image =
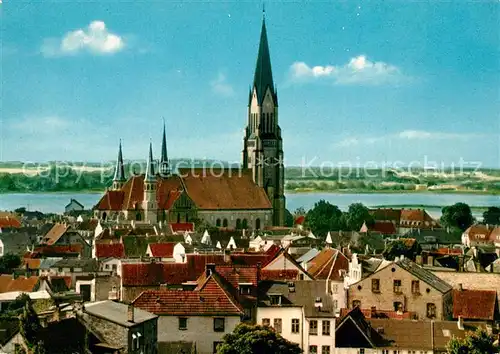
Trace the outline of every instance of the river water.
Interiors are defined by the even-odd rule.
[[[302,193],[298,194],[287,194],[286,206],[292,212],[301,206],[307,210],[313,206],[315,202],[324,199],[344,210],[352,203],[359,202],[369,207],[380,205],[431,205],[442,206],[451,205],[458,202],[463,202],[471,206],[500,206],[500,196],[494,195],[452,194],[426,193],[373,193],[367,194],[333,193]],[[38,210],[42,212],[62,213],[66,204],[73,198],[89,209],[97,203],[103,193],[13,193],[11,194],[0,194],[0,210],[13,210],[19,207],[25,207],[29,210]],[[427,208],[434,217],[440,217],[440,208]],[[476,212],[476,216],[481,214]]]

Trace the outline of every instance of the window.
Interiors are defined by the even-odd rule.
[[[330,321],[328,320],[323,320],[322,323],[322,335],[329,336],[330,334]]]
[[[359,354],[365,354],[365,350],[366,349],[362,348],[359,350]]]
[[[380,291],[380,280],[378,279],[372,279],[372,292],[377,293],[381,292]]]
[[[334,310],[338,308],[338,300],[333,300],[333,306]]]
[[[309,354],[317,354],[317,346],[315,345],[310,345],[309,348]]]
[[[261,227],[261,223],[260,218],[257,218],[255,221],[255,229],[259,230]]]
[[[270,301],[271,305],[281,305],[281,295],[270,295]]]
[[[242,222],[242,229],[247,229],[248,227],[248,223],[247,219],[243,219]]]
[[[332,294],[337,294],[338,292],[338,284],[333,284],[332,287]]]
[[[241,229],[241,219],[238,218],[236,221],[236,229],[239,229],[237,230]]]
[[[181,330],[187,330],[187,318],[179,317],[178,320],[178,329]]]
[[[401,312],[403,312],[403,304],[400,302],[395,302],[393,303],[394,309],[394,311]]]
[[[436,316],[436,305],[433,303],[427,303],[427,317],[430,318],[435,318]]]
[[[109,269],[109,264],[105,264],[105,269]]]
[[[277,333],[282,333],[282,319],[280,318],[275,318],[274,321],[274,328]]]
[[[299,333],[300,331],[300,320],[298,319],[292,319],[291,322],[291,332],[294,333]]]
[[[227,219],[223,219],[223,223],[222,226],[224,227],[228,227],[228,220]]]
[[[321,347],[323,348],[322,349],[321,354],[330,354],[331,350],[330,351],[330,346],[325,345]]]
[[[420,294],[420,285],[418,280],[413,280],[412,283],[412,293],[415,294]]]
[[[357,307],[361,307],[361,301],[359,300],[353,300],[352,305],[353,308]]]
[[[216,226],[219,227],[221,226],[221,220],[219,217],[216,221]]]
[[[214,318],[214,331],[217,332],[224,332],[225,328],[225,318]]]
[[[117,265],[116,264],[112,264],[112,270],[115,271],[117,270]]]
[[[318,321],[316,320],[310,320],[309,323],[309,335],[317,335],[318,333]]]
[[[217,353],[217,349],[220,344],[221,344],[223,343],[219,341],[215,341],[214,343],[213,341],[213,354],[216,354]]]
[[[268,318],[263,318],[262,321],[262,326],[270,326],[270,319]]]
[[[393,283],[393,292],[396,293],[400,293],[402,292],[401,281],[402,280],[394,280]]]
[[[246,285],[240,285],[239,288],[240,286],[239,291],[240,289],[240,294],[245,295],[250,295],[251,293],[251,287]]]

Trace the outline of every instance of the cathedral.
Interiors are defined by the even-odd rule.
[[[155,224],[159,222],[180,223],[202,220],[216,227],[243,229],[258,229],[274,226],[283,226],[285,221],[284,171],[281,129],[278,122],[278,98],[273,79],[265,19],[263,19],[253,84],[249,92],[247,124],[243,141],[243,160],[241,169],[222,168],[218,171],[188,168],[171,171],[167,153],[167,145],[165,125],[163,131],[160,159],[155,161],[151,142],[145,174],[133,175],[127,180],[125,176],[121,141],[119,146],[117,162],[112,187],[106,191],[95,208],[96,216],[103,220],[121,222],[134,221]]]

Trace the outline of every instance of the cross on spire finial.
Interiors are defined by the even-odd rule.
[[[263,1],[262,4],[262,8],[263,18],[265,18],[265,1]]]

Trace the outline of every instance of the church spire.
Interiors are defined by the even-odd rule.
[[[170,175],[170,171],[168,157],[167,150],[166,135],[166,131],[165,120],[163,120],[163,132],[161,149],[160,170],[160,175],[163,177],[167,177]]]
[[[152,149],[152,144],[150,141],[149,150],[149,155],[147,163],[145,179],[145,182],[154,182],[155,180],[154,165]]]
[[[116,167],[115,168],[115,172],[113,180],[113,189],[117,189],[121,188],[122,183],[125,182],[125,177],[123,161],[121,138],[119,144],[119,149]]]
[[[258,103],[261,104],[263,100],[266,91],[268,86],[274,96],[274,85],[272,73],[270,56],[265,20],[265,10],[263,7],[263,15],[261,32],[260,41],[253,85],[257,92]]]

